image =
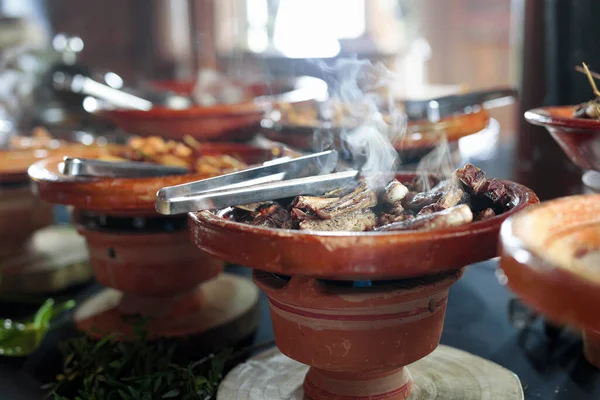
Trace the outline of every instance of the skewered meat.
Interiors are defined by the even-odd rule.
[[[469,206],[464,204],[428,215],[419,216],[413,219],[394,223],[376,228],[375,231],[392,231],[415,230],[430,230],[444,228],[455,227],[470,223],[473,219],[473,215]]]
[[[328,219],[347,213],[359,210],[371,208],[377,206],[377,194],[372,190],[368,188],[366,184],[363,182],[358,185],[356,189],[347,195],[335,201],[330,203],[324,207],[315,210],[316,214],[323,219]]]
[[[365,231],[373,229],[377,223],[377,217],[373,211],[369,209],[364,209],[351,212],[345,213],[331,219],[305,220],[301,222],[299,226],[301,230],[326,231]]]

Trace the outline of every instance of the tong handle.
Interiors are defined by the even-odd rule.
[[[449,116],[458,112],[463,112],[466,108],[481,105],[485,108],[492,108],[498,105],[504,105],[509,101],[513,101],[517,94],[517,90],[510,88],[500,88],[473,92],[462,94],[444,96],[439,98],[423,100],[410,100],[405,102],[405,109],[409,119],[417,120],[426,119],[435,122],[441,118]],[[504,102],[499,101],[504,99]]]
[[[53,82],[55,89],[60,90],[87,95],[103,100],[117,107],[134,109],[144,111],[150,110],[153,106],[151,102],[147,100],[123,91],[98,82],[90,78],[80,74],[70,75],[63,72],[55,72],[53,76]]]
[[[156,210],[161,214],[170,215],[207,210],[219,209],[239,205],[273,200],[301,195],[319,195],[356,181],[361,173],[356,170],[350,170],[330,174],[306,177],[276,182],[272,182],[256,185],[225,189],[165,200],[157,200]]]
[[[197,195],[204,192],[223,190],[223,189],[240,187],[281,180],[297,178],[322,173],[332,172],[337,163],[338,155],[334,149],[291,159],[285,157],[266,162],[261,166],[202,180],[160,189],[157,194],[156,210],[160,213],[170,214],[170,203],[171,199]]]
[[[65,157],[61,166],[61,171],[64,175],[76,177],[100,177],[129,178],[152,177],[175,175],[182,175],[189,172],[187,168],[176,167],[144,162],[117,162],[78,158]]]

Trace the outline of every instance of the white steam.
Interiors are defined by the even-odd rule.
[[[366,60],[344,59],[336,62],[332,68],[323,68],[336,74],[336,83],[332,89],[332,95],[329,101],[329,112],[339,115],[335,125],[342,125],[339,138],[340,143],[336,143],[336,135],[316,130],[314,140],[317,150],[322,150],[335,146],[350,153],[356,167],[361,169],[367,183],[375,189],[384,186],[390,179],[399,162],[399,157],[394,145],[406,131],[406,115],[396,104],[389,88],[393,86],[393,74],[380,63],[374,65]]]

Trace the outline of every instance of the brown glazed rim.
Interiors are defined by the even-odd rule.
[[[60,173],[58,166],[62,160],[62,156],[46,158],[32,165],[28,171],[29,177],[36,185],[40,198],[51,203],[68,205],[87,210],[106,213],[110,215],[130,216],[134,215],[147,216],[155,216],[156,192],[166,186],[176,185],[207,178],[206,174],[195,173],[182,175],[146,178],[84,178],[68,177]],[[206,148],[211,150],[207,154],[238,154],[247,156],[246,161],[252,163],[266,161],[278,156],[286,155],[287,150],[282,146],[275,145],[271,148],[239,143],[205,143]],[[120,149],[116,145],[113,149]]]
[[[348,231],[332,232],[305,231],[299,230],[270,228],[253,226],[249,224],[232,221],[228,219],[220,217],[211,211],[201,211],[197,213],[188,213],[193,222],[212,224],[217,225],[232,231],[257,234],[269,236],[291,237],[312,237],[316,236],[337,238],[335,237],[388,237],[392,236],[405,237],[409,236],[413,239],[424,238],[439,238],[463,233],[466,234],[485,229],[491,226],[499,225],[503,221],[509,216],[526,207],[539,202],[536,195],[529,188],[513,182],[503,180],[502,182],[508,185],[519,197],[519,201],[515,207],[508,211],[487,220],[483,221],[472,222],[471,224],[452,228],[438,229],[430,231],[398,231],[400,232],[385,231],[347,232]],[[399,176],[411,176],[411,174],[400,174]]]
[[[600,121],[596,120],[572,117],[575,107],[576,106],[550,106],[537,108],[525,112],[524,116],[527,121],[535,125],[550,127],[554,127],[571,128],[581,130],[587,130],[591,133],[600,132]]]
[[[28,178],[27,173],[29,166],[38,161],[48,157],[67,156],[65,155],[78,156],[94,156],[109,151],[111,146],[86,145],[78,143],[70,143],[51,149],[29,149],[7,150],[0,150],[0,183],[6,183],[27,182]]]
[[[507,285],[527,303],[556,322],[571,324],[584,328],[600,330],[600,321],[597,317],[597,306],[600,301],[600,276],[586,271],[581,271],[553,263],[541,256],[538,250],[534,249],[527,242],[523,235],[536,233],[516,233],[514,227],[514,222],[546,207],[564,205],[565,209],[572,209],[573,204],[584,201],[595,201],[600,202],[600,194],[571,196],[545,202],[527,209],[509,218],[502,224],[499,245],[502,259],[500,265],[507,280]]]
[[[518,197],[518,203],[513,209],[488,220],[475,222],[465,226],[431,231],[377,232],[314,232],[257,227],[223,218],[210,211],[204,211],[188,214],[190,222],[191,240],[202,250],[231,262],[270,272],[287,275],[300,275],[331,279],[361,280],[368,279],[389,279],[413,277],[453,270],[497,256],[497,236],[502,222],[511,215],[528,206],[539,202],[537,196],[527,187],[508,181],[503,181]],[[415,176],[415,174],[397,174],[402,182]]]
[[[182,109],[172,109],[165,107],[154,107],[149,111],[125,109],[102,109],[98,111],[99,114],[116,115],[127,118],[150,120],[175,119],[195,119],[201,117],[209,118],[246,115],[251,114],[261,114],[280,102],[296,103],[315,99],[322,95],[322,84],[326,84],[321,79],[314,77],[305,76],[295,79],[293,83],[294,88],[288,91],[276,94],[255,96],[253,99],[234,104],[220,104],[212,106],[200,106],[194,105],[188,108]],[[169,82],[163,82],[162,87],[169,87]]]

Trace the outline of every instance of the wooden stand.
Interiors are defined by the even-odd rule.
[[[81,304],[76,311],[74,317],[77,328],[94,337],[100,338],[107,334],[119,334],[124,341],[132,334],[133,323],[126,317],[138,315],[146,315],[151,317],[146,328],[151,339],[164,338],[191,339],[195,342],[205,342],[216,348],[229,347],[249,336],[257,329],[259,317],[258,310],[259,291],[249,279],[228,274],[221,274],[216,278],[199,285],[195,291],[174,298],[136,299],[127,298],[128,295],[114,289],[106,289],[91,297]],[[140,305],[146,310],[131,310]],[[152,305],[147,303],[153,299]]]
[[[428,356],[410,365],[408,369],[414,380],[413,392],[410,396],[409,400],[449,400],[453,399],[468,400],[494,399],[511,400],[523,400],[524,396],[520,381],[514,373],[492,362],[451,347],[441,345]],[[305,396],[302,388],[305,376],[309,367],[286,357],[277,348],[273,348],[236,367],[226,376],[218,391],[217,400],[235,399],[240,400],[304,400]]]
[[[65,226],[51,226],[37,231],[30,239],[20,253],[7,257],[0,261],[0,295],[45,294],[59,292],[92,279],[93,275],[91,268],[88,262],[88,254],[84,239],[78,235],[75,229]]]

